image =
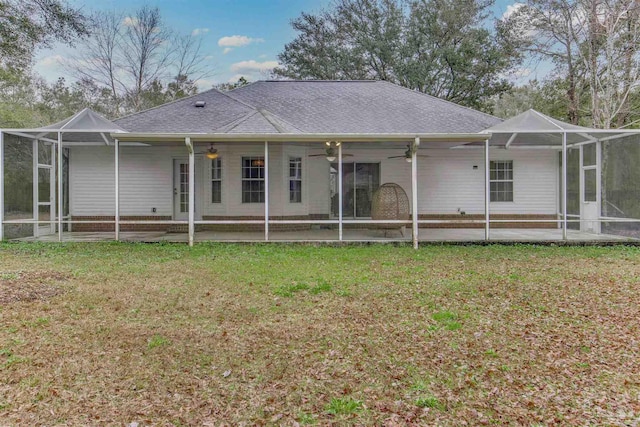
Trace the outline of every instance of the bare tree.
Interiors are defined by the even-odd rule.
[[[592,126],[606,128],[628,124],[633,112],[632,97],[640,85],[640,3],[636,0],[530,0],[509,18],[512,37],[521,37],[529,53],[540,58],[555,61],[558,74],[564,75],[567,81],[568,118],[571,123],[578,123],[582,116],[590,116]],[[588,107],[581,100],[581,91],[588,100]]]
[[[567,109],[567,119],[570,123],[577,124],[580,119],[580,90],[582,79],[583,71],[579,66],[579,40],[576,35],[582,32],[582,28],[575,28],[582,23],[576,21],[578,6],[573,0],[531,0],[518,8],[511,16],[506,19],[505,25],[510,37],[517,40],[524,51],[539,61],[551,61],[556,65],[557,74],[564,75],[567,83],[566,94],[568,102]]]
[[[128,16],[114,12],[98,12],[91,18],[91,36],[84,41],[79,50],[79,54],[66,63],[67,67],[76,77],[92,80],[110,91],[113,102],[113,116],[150,107],[149,100],[154,104],[187,94],[195,90],[194,81],[212,75],[214,70],[207,67],[200,40],[193,35],[181,36],[163,23],[159,9],[145,6]],[[166,96],[155,96],[165,84],[172,84],[171,90],[166,92]],[[155,93],[153,97],[147,96],[149,91]]]
[[[135,110],[139,110],[141,106],[142,93],[153,81],[166,79],[168,70],[167,66],[174,53],[174,47],[170,39],[173,35],[167,27],[163,26],[159,9],[144,6],[135,13],[134,17],[127,17],[125,22],[126,30],[123,36],[123,56],[125,60],[123,64],[123,69],[129,76],[133,84],[127,95],[130,103]]]
[[[121,50],[121,26],[125,15],[113,13],[96,13],[90,19],[91,37],[85,40],[79,54],[64,64],[79,80],[94,81],[97,85],[108,88],[111,96],[114,115],[119,115],[121,111],[123,96],[127,89],[122,73],[118,72],[122,59],[119,55]]]
[[[585,22],[583,26],[586,30],[583,36],[585,40],[580,51],[582,61],[587,71],[591,102],[591,113],[594,126],[605,128],[624,125],[629,118],[631,110],[630,102],[631,96],[640,86],[640,4],[634,0],[617,0],[613,1],[591,0],[581,0],[582,9],[587,13],[583,14]]]

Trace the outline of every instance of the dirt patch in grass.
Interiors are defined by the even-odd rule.
[[[62,288],[53,284],[68,279],[69,275],[53,271],[39,271],[31,272],[20,271],[16,272],[0,272],[0,305],[6,305],[11,303],[37,300],[44,301],[66,291]]]

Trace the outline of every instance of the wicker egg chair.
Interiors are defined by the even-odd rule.
[[[393,183],[385,183],[378,188],[373,195],[371,207],[372,220],[409,220],[410,216],[410,209],[409,200],[405,191],[400,185]],[[386,230],[399,229],[400,233],[404,236],[405,226],[396,224],[382,224],[379,228],[385,230],[386,237]]]

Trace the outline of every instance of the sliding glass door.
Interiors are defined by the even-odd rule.
[[[348,218],[367,218],[371,217],[371,203],[373,195],[380,185],[380,163],[343,163],[342,179],[343,179],[342,191],[343,195],[343,217]],[[333,162],[330,166],[330,183],[331,213],[332,217],[338,217],[339,213],[339,207],[338,164]]]

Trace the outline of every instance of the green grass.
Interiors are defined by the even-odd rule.
[[[333,398],[327,406],[325,411],[329,414],[336,415],[348,415],[355,414],[363,410],[363,405],[361,401],[348,397],[344,398]]]
[[[439,401],[436,397],[430,396],[425,396],[417,398],[415,402],[416,406],[423,408],[430,408],[439,410],[444,411],[446,408],[444,404]]]
[[[152,349],[157,347],[161,347],[169,344],[170,342],[169,340],[159,335],[154,335],[154,336],[150,338],[147,345],[149,349]]]
[[[102,243],[28,244],[0,244],[0,419],[6,425],[208,425],[494,425],[545,424],[584,425],[632,425],[640,415],[636,399],[640,392],[640,362],[635,345],[640,329],[640,249],[632,247],[474,246],[423,246],[417,252],[406,246],[374,245],[344,247],[272,244],[202,244],[198,245]]]

